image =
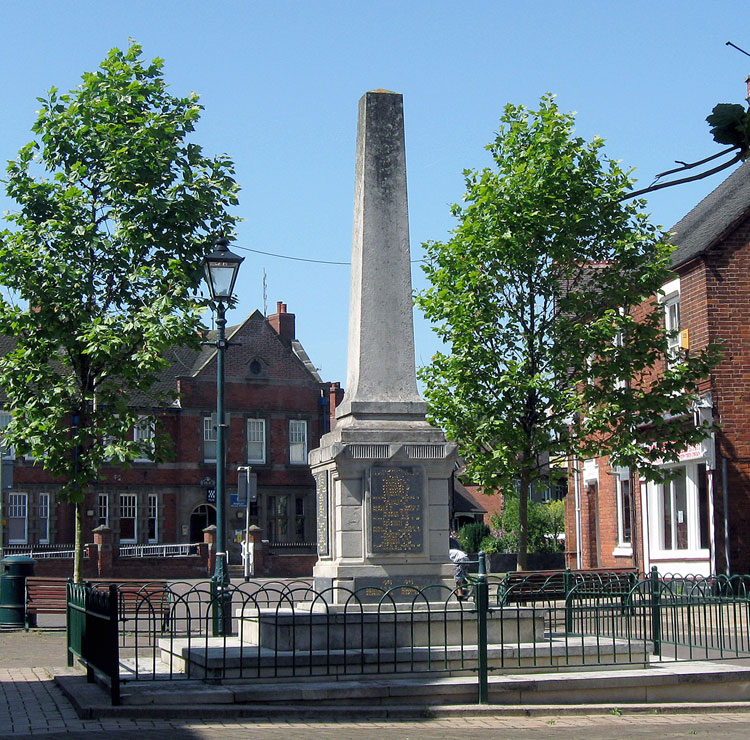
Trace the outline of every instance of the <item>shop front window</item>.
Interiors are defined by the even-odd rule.
[[[663,541],[662,545],[664,550],[684,550],[689,548],[689,531],[690,517],[687,496],[687,481],[686,470],[683,466],[674,470],[674,477],[661,485],[661,504]]]
[[[287,541],[289,533],[289,497],[273,495],[268,497],[268,519],[267,523],[268,531],[268,536],[271,543]]]
[[[266,525],[267,535],[270,542],[305,542],[306,512],[307,508],[304,495],[270,495],[267,499],[267,512]]]

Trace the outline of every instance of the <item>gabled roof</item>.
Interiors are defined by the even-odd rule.
[[[188,371],[180,372],[176,368],[173,375],[188,375],[195,376],[213,359],[217,351],[214,346],[204,344],[199,352],[193,352],[192,368]],[[315,367],[300,342],[296,338],[291,341],[291,348],[293,353],[311,375],[316,382],[321,383],[322,381]],[[226,337],[229,342],[250,320],[258,320],[267,322],[269,320],[257,309],[237,325],[226,327]],[[205,341],[211,343],[216,341],[217,334],[216,330],[211,330],[206,333]],[[272,332],[276,335],[275,329],[269,327]],[[186,364],[188,360],[187,354],[185,360]]]
[[[181,377],[195,377],[215,357],[217,350],[215,346],[205,344],[197,349],[184,347],[173,347],[166,350],[165,355],[170,364],[159,372],[157,379],[148,392],[134,391],[130,397],[130,406],[146,408],[152,406],[155,398],[167,395],[172,396],[177,391],[176,378]],[[319,374],[299,341],[295,338],[291,344],[291,350],[315,382],[322,383]],[[260,311],[256,310],[240,323],[226,328],[226,339],[230,341],[249,320],[268,321]],[[11,351],[16,344],[15,338],[0,335],[0,357]],[[216,342],[217,330],[209,330],[203,339],[207,342]],[[0,393],[0,406],[5,399],[4,395]],[[277,336],[275,330],[269,325],[268,330]]]
[[[746,216],[750,211],[750,162],[746,162],[739,167],[714,190],[668,231],[675,233],[671,240],[677,246],[672,256],[672,266],[677,267],[700,255],[719,241],[722,236]]]
[[[453,508],[454,513],[478,513],[487,514],[487,509],[482,506],[458,479],[454,479],[454,485]]]

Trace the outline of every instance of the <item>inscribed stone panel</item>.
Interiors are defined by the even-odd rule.
[[[329,555],[329,520],[328,513],[329,509],[328,478],[327,471],[323,471],[315,474],[317,504],[316,508],[317,520],[317,532],[318,554],[321,557]]]
[[[373,466],[371,470],[370,491],[370,536],[371,552],[376,553],[409,552],[421,551],[423,547],[422,475],[421,468],[390,466]]]

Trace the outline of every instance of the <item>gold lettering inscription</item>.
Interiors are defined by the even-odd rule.
[[[417,469],[395,468],[372,469],[371,506],[371,522],[372,548],[374,552],[399,552],[422,550],[422,520],[421,475]]]

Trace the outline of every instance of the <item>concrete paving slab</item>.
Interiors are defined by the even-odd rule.
[[[322,712],[294,715],[294,702],[272,706],[261,701],[243,716],[232,716],[229,704],[200,705],[194,704],[150,705],[159,711],[149,715],[142,707],[131,706],[132,716],[123,714],[81,719],[51,676],[74,675],[79,701],[111,710],[107,694],[64,665],[64,632],[50,637],[21,632],[15,635],[0,635],[0,740],[28,740],[32,737],[47,740],[68,740],[106,736],[110,740],[295,740],[312,737],[334,737],[338,740],[381,740],[386,737],[432,740],[473,740],[486,733],[518,740],[536,740],[553,732],[556,740],[652,740],[656,734],[662,740],[715,740],[745,740],[750,734],[750,701],[655,702],[560,705],[542,704],[527,706],[517,703],[481,707],[475,704],[420,706],[395,704],[397,697],[391,698],[378,715],[369,711],[369,703],[360,699],[343,712],[321,706]],[[735,674],[738,668],[749,669],[747,663],[681,663],[677,684],[690,689],[702,674]],[[404,697],[415,696],[424,679],[401,679]],[[179,701],[179,691],[201,691],[202,682],[175,681],[176,696],[169,700]],[[464,679],[433,679],[429,682],[456,693]],[[562,676],[516,674],[518,682],[561,680]],[[637,676],[624,676],[628,671],[611,670],[595,674],[598,681],[606,672],[626,683]],[[235,691],[235,701],[253,685],[246,683],[219,688]],[[57,667],[39,668],[56,655],[60,656]],[[676,667],[661,663],[659,668],[646,670],[649,675]],[[6,657],[26,665],[7,667]],[[367,685],[388,686],[388,682],[374,679]],[[329,681],[338,687],[357,682]],[[133,683],[124,685],[125,693],[132,689]],[[154,691],[155,687],[146,685],[144,691]]]

